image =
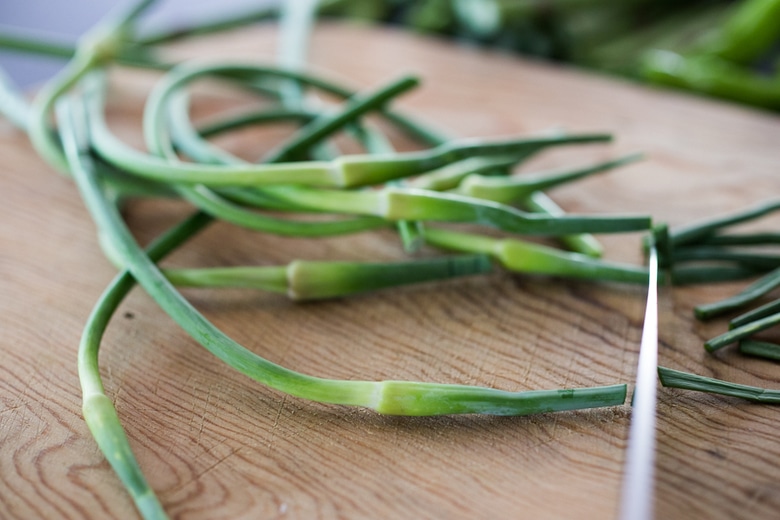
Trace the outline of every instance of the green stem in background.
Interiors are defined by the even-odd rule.
[[[424,189],[435,191],[444,191],[457,188],[463,179],[472,174],[488,174],[498,169],[504,169],[512,167],[524,159],[527,155],[514,156],[480,157],[474,157],[455,162],[406,181],[405,186],[413,188]]]
[[[277,19],[279,15],[279,6],[273,5],[250,9],[236,13],[229,13],[223,16],[202,21],[186,26],[180,27],[166,28],[140,36],[138,42],[145,45],[157,45],[169,43],[188,38],[212,34],[240,28],[257,23]],[[319,0],[317,7],[319,12],[325,14],[346,4],[349,0]]]
[[[645,53],[641,68],[642,76],[649,81],[694,91],[708,95],[775,110],[780,109],[780,79],[773,77],[765,77],[757,75],[747,69],[712,55],[703,55],[685,56],[669,51],[656,50]]]
[[[279,35],[280,43],[277,47],[276,56],[276,62],[282,68],[299,72],[305,72],[309,45],[310,35],[315,23],[315,13],[318,2],[314,0],[302,0],[295,2],[284,2],[280,4]],[[277,81],[272,89],[273,95],[281,106],[288,109],[299,109],[305,107],[322,112],[323,106],[316,93],[308,91],[305,84],[294,80]],[[323,160],[329,160],[342,154],[337,144],[332,140],[320,144],[313,148],[309,158]]]
[[[636,12],[629,15],[635,19],[629,21],[630,27],[622,34],[595,45],[586,51],[580,62],[585,65],[606,72],[636,77],[639,72],[638,68],[647,49],[664,49],[676,52],[686,52],[714,27],[721,25],[728,15],[728,7],[717,3],[711,4],[698,3],[694,5],[677,3],[683,9],[677,8],[672,12],[664,13],[653,20],[648,20],[645,11],[638,16]]]
[[[175,198],[177,195],[175,188],[169,185],[152,181],[134,176],[128,175],[106,163],[98,161],[103,181],[106,185],[106,189],[119,200],[127,198],[139,197],[162,198]]]
[[[765,271],[780,267],[780,255],[757,253],[746,253],[741,251],[715,246],[702,246],[696,245],[674,248],[672,256],[672,261],[676,264],[684,262],[699,261],[718,261],[731,262],[739,266],[750,268],[759,271]]]
[[[778,361],[780,361],[780,345],[773,343],[763,341],[745,340],[739,341],[739,349],[742,354]]]
[[[419,85],[419,80],[415,77],[407,76],[394,81],[371,93],[357,95],[348,99],[342,109],[335,115],[324,115],[315,119],[304,128],[305,136],[287,141],[264,157],[263,161],[268,163],[275,162],[286,162],[304,157],[311,147],[356,120],[361,116],[380,107],[400,94]]]
[[[446,143],[449,139],[447,135],[439,129],[429,124],[417,119],[408,116],[404,113],[400,113],[396,111],[385,111],[383,115],[389,121],[399,129],[412,138],[429,146],[439,146]]]
[[[265,6],[259,8],[230,14],[216,19],[210,19],[200,23],[184,27],[165,28],[158,31],[140,35],[137,39],[138,43],[144,45],[159,45],[169,43],[183,39],[211,34],[237,28],[256,23],[274,19],[278,16],[278,6]]]
[[[746,0],[735,5],[735,10],[726,20],[711,39],[704,44],[702,48],[696,49],[700,52],[710,53],[732,62],[744,64],[748,64],[759,57],[776,43],[780,32],[780,0]]]
[[[308,52],[310,35],[315,19],[317,0],[298,0],[294,2],[286,2],[281,5],[281,15],[279,21],[279,43],[277,55],[277,62],[280,67],[290,70],[300,70],[304,68]],[[303,85],[294,81],[285,81],[280,90],[282,105],[286,108],[300,108],[305,102]]]
[[[163,155],[151,148],[149,152],[170,159],[174,162],[181,162],[176,152],[180,152],[195,162],[211,164],[225,164],[247,162],[240,160],[233,154],[207,141],[206,136],[230,131],[241,126],[272,123],[277,122],[304,122],[309,119],[300,112],[274,109],[246,114],[232,115],[208,125],[206,129],[207,134],[202,135],[192,125],[189,119],[190,97],[186,92],[181,92],[170,98],[168,105],[167,128],[152,127],[157,138],[165,138],[166,153]],[[186,139],[178,137],[186,134]]]
[[[702,245],[719,246],[746,246],[757,245],[780,244],[780,233],[768,232],[762,233],[749,233],[729,235],[713,235],[702,239],[698,243]]]
[[[726,282],[754,277],[761,272],[746,267],[730,266],[697,266],[675,266],[669,269],[670,278],[672,285],[700,284],[709,283]]]
[[[551,2],[543,0],[528,0],[524,1],[510,0],[454,0],[452,7],[460,28],[473,38],[484,41],[489,41],[497,39],[504,35],[533,24],[550,12],[556,13],[560,16],[565,13],[576,14],[581,14],[583,10],[604,4],[604,0],[559,0]]]
[[[780,404],[780,391],[738,384],[675,370],[659,366],[658,372],[661,383],[665,387],[690,390],[740,398],[755,402],[767,404]]]
[[[732,329],[737,328],[762,318],[775,314],[780,313],[780,299],[779,299],[761,306],[734,318],[729,323],[729,328]]]
[[[11,80],[3,69],[0,69],[0,114],[3,114],[12,124],[21,129],[26,130],[29,119],[30,109],[23,95],[16,89]]]
[[[674,247],[696,243],[705,239],[716,233],[719,229],[741,223],[756,219],[769,214],[780,209],[780,201],[769,201],[748,209],[712,218],[686,226],[677,229],[670,232],[670,241]]]
[[[456,251],[486,254],[489,255],[510,271],[525,273],[550,275],[563,277],[634,283],[647,283],[649,274],[647,268],[625,264],[612,263],[599,260],[583,254],[566,252],[538,244],[512,239],[498,239],[426,226],[425,231],[426,242],[434,246]]]
[[[18,29],[0,25],[0,48],[14,52],[27,53],[51,58],[70,59],[76,55],[78,46],[72,43],[61,41],[47,34],[31,34],[27,29],[22,33]],[[121,46],[116,49],[114,60],[118,63],[126,66],[164,70],[169,69],[170,65],[160,61],[153,56],[153,50],[142,46],[134,42],[123,41]]]
[[[201,269],[164,269],[163,273],[175,286],[202,287],[234,287],[257,289],[286,294],[294,300],[313,300],[339,297],[402,285],[426,282],[489,272],[492,266],[486,256],[479,255],[444,257],[413,261],[384,263],[295,261],[286,266],[209,268]]]
[[[286,121],[306,124],[317,117],[318,113],[310,110],[290,110],[282,108],[262,108],[254,111],[242,108],[235,113],[204,122],[197,127],[196,134],[201,138],[207,138],[236,129],[252,125]],[[170,113],[174,118],[171,122],[171,126],[175,126],[175,115],[180,109],[174,107],[182,102],[172,100],[169,106]],[[182,97],[184,109],[183,115],[187,115],[187,106],[186,97]],[[200,139],[195,143],[198,147],[203,143]],[[180,148],[188,155],[187,148]],[[184,143],[177,143],[178,148]]]
[[[632,154],[623,157],[586,167],[561,170],[536,174],[527,174],[509,177],[488,177],[476,174],[466,177],[458,188],[457,192],[465,195],[507,204],[526,198],[534,192],[550,188],[595,174],[602,173],[639,160],[642,156],[638,154]]]
[[[595,258],[600,258],[603,254],[603,247],[594,236],[588,233],[582,233],[580,234],[563,235],[558,238],[564,245],[573,251]],[[561,216],[565,215],[565,211],[561,208],[548,196],[543,192],[536,191],[519,204],[525,209],[536,213],[547,214],[553,216]]]
[[[453,30],[456,22],[453,8],[453,4],[451,0],[422,0],[424,1],[412,2],[409,6],[403,17],[402,23],[411,30],[421,33],[429,33],[438,34],[447,33]]]
[[[768,293],[780,285],[780,268],[778,268],[751,284],[738,294],[723,300],[709,304],[697,306],[694,310],[696,317],[701,320],[707,320],[742,307],[751,303]]]
[[[13,51],[41,55],[56,58],[71,59],[76,52],[76,48],[72,43],[59,41],[45,34],[31,34],[29,30],[21,31],[16,28],[0,25],[0,48]]]
[[[137,17],[152,4],[154,0],[140,0],[98,24],[82,37],[73,58],[55,78],[45,84],[36,96],[30,108],[27,127],[28,136],[37,152],[51,165],[63,172],[68,172],[68,167],[60,146],[51,130],[49,122],[56,101],[67,92],[88,73],[112,60],[117,54],[122,45],[122,40],[127,38],[131,30],[131,26]]]
[[[732,329],[727,332],[705,342],[704,346],[707,351],[712,352],[733,343],[780,324],[780,313],[761,318]]]
[[[600,50],[610,55],[620,58],[619,62],[627,61],[637,54],[637,50],[631,46],[631,40],[625,41],[626,34],[634,35],[651,26],[650,20],[643,21],[638,28],[632,12],[638,2],[603,2],[588,9],[560,16],[556,30],[557,39],[561,40],[563,59],[581,65],[588,65],[598,67],[598,65],[613,65],[614,61],[595,63],[596,51]]]
[[[50,38],[46,38],[53,44],[40,46],[37,39],[17,34],[13,31],[8,31],[6,48],[56,57],[72,57],[76,52],[76,46],[55,42]],[[430,145],[441,145],[449,139],[442,132],[420,121],[414,120],[403,114],[392,111],[383,111],[383,116],[406,133]],[[151,37],[142,37],[136,42],[126,42],[127,46],[135,52],[126,52],[126,49],[120,49],[116,61],[124,65],[169,70],[173,66],[149,57],[149,45]],[[169,38],[185,37],[191,35],[203,34],[245,24],[254,21],[253,16],[241,14],[232,17],[234,21],[226,25],[222,25],[222,21],[207,21],[202,24],[182,30],[178,29],[163,31],[167,36],[159,37],[159,43]],[[331,8],[336,9],[341,3],[350,4],[346,0],[327,0],[320,3],[320,12],[330,13]],[[345,98],[354,94],[350,90],[332,85],[333,89],[329,93]],[[0,42],[2,44],[4,35],[0,33]]]

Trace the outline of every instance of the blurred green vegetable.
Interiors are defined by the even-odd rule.
[[[515,53],[570,63],[613,74],[618,74],[642,81],[661,84],[774,110],[780,109],[780,83],[776,65],[777,45],[780,40],[780,0],[690,0],[685,2],[638,0],[617,2],[606,0],[390,0],[366,2],[359,0],[343,0],[337,9],[322,9],[332,15],[403,26],[415,31],[446,36],[473,45],[492,47]]]

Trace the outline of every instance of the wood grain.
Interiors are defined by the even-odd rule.
[[[397,418],[287,398],[230,371],[188,338],[141,291],[133,291],[111,325],[101,356],[103,375],[144,470],[173,518],[608,518],[615,515],[630,411],[628,407],[514,418],[465,417]],[[425,86],[398,104],[460,137],[533,133],[557,126],[574,131],[613,131],[619,138],[613,145],[574,148],[534,158],[524,170],[590,161],[632,151],[646,152],[645,163],[550,192],[566,209],[579,212],[647,212],[673,224],[744,206],[779,191],[780,119],[775,116],[468,49],[393,31],[328,25],[317,30],[311,55],[316,69],[365,89],[411,71],[422,74]],[[497,274],[302,306],[276,296],[236,291],[186,291],[188,298],[219,326],[255,352],[294,369],[327,377],[408,379],[486,385],[515,390],[630,382],[634,375],[643,308],[643,288]],[[92,305],[115,272],[101,255],[91,223],[71,182],[49,170],[34,154],[23,136],[3,123],[0,127],[1,172],[0,269],[2,273],[0,399],[0,512],[2,518],[133,518],[133,506],[91,439],[81,417],[75,357],[80,331]],[[780,504],[780,446],[776,441],[777,408],[676,391],[660,390],[657,518],[775,518]],[[403,257],[395,236],[390,231],[320,241],[268,237],[217,224],[170,258],[169,265],[273,264],[297,258],[391,259]],[[728,295],[740,284],[665,290],[661,296],[661,362],[665,365],[750,384],[776,385],[776,367],[727,352],[714,356],[705,354],[700,343],[726,327],[723,322],[701,325],[692,320],[693,305]],[[272,58],[275,30],[268,27],[172,48],[176,57]],[[112,125],[127,140],[139,144],[139,108],[149,84],[148,75],[123,76],[112,97]],[[183,204],[142,202],[129,206],[126,217],[143,243],[187,213]],[[249,131],[221,143],[252,157],[272,147],[282,134]],[[605,236],[608,258],[640,262],[639,236]],[[206,92],[195,109],[198,116],[241,101]]]

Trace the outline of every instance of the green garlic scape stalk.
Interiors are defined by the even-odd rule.
[[[561,243],[572,251],[596,258],[602,257],[604,249],[600,242],[590,233],[585,233],[581,234],[565,235],[558,237]],[[531,212],[547,214],[553,216],[561,216],[565,214],[564,210],[557,205],[551,198],[541,191],[535,191],[526,198],[519,204],[521,208]]]
[[[773,404],[780,404],[780,391],[733,383],[679,371],[659,366],[658,371],[660,380],[663,386],[736,397],[760,403]]]
[[[752,277],[766,273],[734,296],[719,301],[697,306],[693,311],[698,320],[709,320],[748,306],[768,294],[780,284],[780,259],[775,255],[756,253],[751,247],[766,245],[776,245],[778,233],[766,232],[730,234],[728,228],[736,224],[749,222],[774,212],[780,207],[779,201],[771,200],[741,211],[714,217],[674,230],[659,227],[654,232],[656,239],[662,244],[666,265],[670,270],[674,284],[692,281],[715,281]],[[731,319],[729,323],[729,330],[704,342],[705,351],[713,352],[732,344],[738,344],[740,353],[772,360],[780,360],[780,344],[752,339],[756,334],[780,325],[780,299],[759,306]],[[778,391],[746,386],[660,367],[659,374],[663,385],[673,387],[738,397],[761,403],[778,403]]]
[[[766,317],[780,312],[780,300],[774,300],[733,318],[729,322],[729,328],[733,329],[752,322],[758,319]]]
[[[163,273],[170,282],[177,286],[198,287],[231,287],[255,289],[286,294],[293,300],[312,300],[339,297],[401,285],[490,272],[492,265],[485,255],[468,255],[455,257],[440,257],[419,261],[384,263],[295,261],[286,266],[209,268],[203,269],[163,269]]]
[[[511,177],[490,177],[472,174],[465,178],[458,186],[457,192],[468,196],[506,204],[525,199],[533,193],[592,175],[605,172],[636,161],[642,158],[640,154],[634,154],[586,167],[538,174],[528,174]]]
[[[124,484],[144,519],[167,517],[139,467],[110,398],[104,392],[97,361],[101,339],[114,311],[137,281],[176,322],[211,353],[241,373],[289,395],[326,403],[364,407],[391,415],[431,415],[469,413],[516,415],[617,405],[625,401],[626,384],[588,388],[516,392],[462,385],[403,381],[332,380],[295,372],[262,358],[242,347],[209,322],[176,290],[175,285],[202,287],[241,286],[286,293],[297,299],[331,298],[397,285],[486,272],[492,267],[485,254],[511,269],[530,272],[634,282],[647,279],[646,270],[610,264],[513,239],[493,239],[423,226],[427,220],[477,223],[519,233],[549,234],[632,231],[649,227],[649,218],[528,214],[509,206],[453,193],[439,193],[433,190],[458,189],[468,175],[499,173],[548,146],[606,141],[608,135],[557,135],[499,141],[462,140],[448,143],[435,131],[386,107],[394,97],[417,84],[416,78],[403,78],[367,94],[359,94],[316,77],[278,68],[241,64],[191,65],[173,68],[150,98],[145,114],[144,132],[149,154],[130,148],[110,133],[104,119],[104,66],[114,61],[169,69],[150,57],[149,48],[133,40],[135,20],[151,2],[144,1],[89,34],[79,45],[65,71],[42,90],[29,111],[7,82],[0,82],[0,107],[20,127],[27,128],[36,149],[56,167],[71,173],[98,228],[99,239],[110,259],[123,271],[104,292],[86,324],[77,359],[85,419],[100,448]],[[177,269],[160,269],[156,263],[216,218],[279,235],[320,236],[386,227],[389,221],[408,222],[407,231],[421,229],[429,242],[478,255],[394,263],[316,262],[298,260],[286,266]],[[258,113],[217,121],[197,134],[189,120],[184,85],[202,76],[214,76],[287,104]],[[180,196],[200,210],[162,236],[145,251],[135,241],[117,209],[121,200],[139,196]],[[292,119],[304,124],[300,131],[265,157],[265,164],[247,164],[205,142],[202,137],[244,125]],[[419,152],[395,154],[386,138],[360,118],[375,111],[410,135],[435,147]],[[327,138],[344,129],[364,145],[367,155],[328,157],[335,149],[323,147]],[[313,87],[347,100],[339,110],[327,112],[301,100],[303,89]],[[309,222],[272,217],[258,212],[267,209],[295,212],[326,212],[341,215],[340,220]],[[542,213],[558,213],[535,184],[523,196],[548,203]],[[68,49],[44,45],[35,50],[63,55]],[[174,146],[196,160],[185,163],[176,157]],[[581,177],[584,173],[570,174],[554,183]],[[411,181],[393,185],[384,184],[402,177]],[[581,243],[596,251],[586,234]],[[56,127],[49,121],[57,104]],[[325,156],[325,160],[307,161],[308,156]],[[335,190],[364,186],[376,186],[372,189]]]
[[[598,260],[583,254],[567,252],[541,245],[516,239],[499,239],[483,236],[425,226],[425,240],[432,245],[443,248],[463,252],[480,253],[489,255],[510,271],[576,278],[633,283],[647,283],[649,274],[647,268]]]
[[[739,343],[739,351],[743,354],[776,361],[780,361],[780,346],[774,343],[751,340],[741,340]]]

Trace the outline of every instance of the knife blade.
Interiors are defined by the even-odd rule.
[[[648,263],[649,273],[648,291],[633,400],[627,452],[624,469],[619,516],[619,520],[651,520],[653,515],[655,450],[658,338],[658,263],[656,247],[651,246]]]

